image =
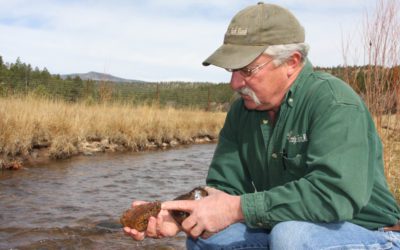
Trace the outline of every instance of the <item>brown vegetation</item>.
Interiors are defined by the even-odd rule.
[[[68,103],[60,101],[53,101],[30,97],[19,98],[15,97],[0,98],[0,162],[4,167],[14,160],[24,161],[42,156],[55,159],[64,158],[79,154],[90,154],[100,151],[136,151],[148,149],[164,148],[178,145],[212,140],[216,138],[225,118],[225,112],[209,112],[193,109],[178,110],[169,108],[146,106],[134,107],[126,105],[109,104],[87,105],[83,103]]]
[[[400,203],[400,79],[399,75],[400,65],[400,42],[398,38],[400,37],[400,20],[399,16],[400,4],[397,0],[377,0],[376,6],[373,13],[367,13],[364,24],[362,36],[364,47],[365,66],[362,71],[347,71],[345,79],[354,89],[358,90],[375,118],[376,125],[382,139],[384,146],[384,150],[385,172],[392,190]],[[352,49],[351,45],[349,42],[343,46],[343,53],[345,64],[345,68],[349,69],[348,64],[348,58]],[[363,80],[362,89],[357,88],[361,79]],[[352,50],[357,51],[357,47]]]

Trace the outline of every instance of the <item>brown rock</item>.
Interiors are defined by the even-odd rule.
[[[139,205],[125,211],[120,219],[121,224],[126,227],[129,227],[135,229],[140,232],[145,231],[147,228],[148,221],[151,216],[156,217],[160,211],[161,209],[161,202],[158,201]]]

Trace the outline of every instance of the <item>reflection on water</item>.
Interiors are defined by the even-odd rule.
[[[148,239],[142,242],[136,242],[123,234],[118,224],[119,217],[125,209],[129,208],[132,200],[167,200],[189,191],[195,186],[204,185],[207,171],[215,146],[211,144],[207,144],[160,152],[146,152],[130,154],[118,154],[76,158],[70,160],[34,167],[20,171],[6,171],[0,172],[0,249],[16,248],[21,249],[160,249],[184,249],[185,236],[181,234],[174,238],[158,240]]]

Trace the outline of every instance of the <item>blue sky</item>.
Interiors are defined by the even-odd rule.
[[[45,67],[53,74],[83,73],[93,71],[111,74],[119,77],[151,81],[168,81],[175,80],[225,82],[229,81],[229,73],[217,67],[203,67],[200,63],[221,45],[225,31],[233,15],[243,8],[258,1],[238,0],[117,0],[113,1],[99,0],[39,0],[35,1],[23,0],[0,0],[0,54],[5,62],[14,62],[18,56],[22,61],[41,68]],[[274,3],[286,7],[296,15],[306,30],[306,41],[311,47],[309,57],[314,65],[323,66],[334,66],[343,64],[342,41],[350,41],[358,47],[362,47],[357,38],[362,31],[362,23],[365,13],[375,5],[373,0],[282,0],[278,1],[272,0],[267,3]]]

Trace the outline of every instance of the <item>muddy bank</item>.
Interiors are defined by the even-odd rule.
[[[74,143],[68,142],[59,146],[46,141],[35,143],[27,154],[14,156],[0,156],[0,169],[5,170],[17,170],[23,167],[28,167],[33,165],[57,160],[68,159],[72,157],[81,155],[86,156],[93,156],[97,154],[119,152],[134,152],[147,151],[164,150],[173,148],[177,148],[184,145],[214,143],[218,140],[213,136],[209,135],[205,135],[183,140],[175,139],[158,142],[153,140],[148,140],[144,143],[131,145],[123,142],[114,141],[107,138],[88,138]]]

